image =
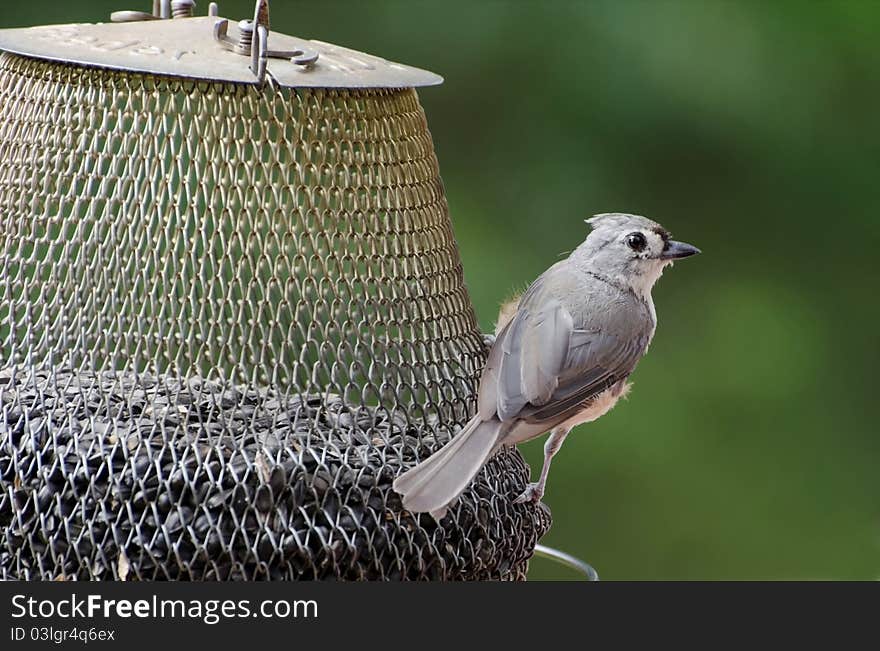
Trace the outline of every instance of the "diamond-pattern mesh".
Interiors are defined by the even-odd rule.
[[[511,503],[527,482],[528,469],[516,451],[500,452],[439,525],[429,516],[406,513],[390,484],[398,473],[441,446],[468,418],[485,352],[465,286],[430,135],[415,90],[298,90],[179,80],[72,66],[3,54],[0,65],[0,579],[241,579],[286,578],[403,579],[522,579],[535,543],[550,525],[544,510]]]

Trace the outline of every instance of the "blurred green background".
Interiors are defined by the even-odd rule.
[[[585,237],[583,218],[601,211],[627,211],[651,216],[705,252],[667,272],[654,293],[660,322],[652,350],[634,374],[635,390],[610,415],[573,433],[554,463],[546,498],[555,522],[544,542],[586,559],[607,579],[875,579],[880,577],[880,444],[874,395],[880,348],[877,290],[880,207],[880,2],[586,1],[307,2],[274,0],[272,22],[279,31],[330,41],[439,72],[447,83],[420,92],[434,137],[470,290],[485,330],[491,329],[499,301],[531,280]],[[149,0],[35,0],[3,6],[2,27],[106,19],[112,9],[148,9]],[[252,15],[252,0],[220,0],[221,15],[237,19]],[[571,573],[536,559],[532,578],[574,578]],[[536,475],[540,465],[542,440],[523,447]]]

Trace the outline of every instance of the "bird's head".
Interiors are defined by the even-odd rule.
[[[664,269],[676,260],[696,255],[700,250],[692,245],[671,239],[671,234],[659,224],[642,216],[619,213],[607,213],[594,216],[586,221],[593,229],[584,242],[575,253],[579,259],[584,261],[593,272],[601,274],[630,287],[640,295],[647,296]]]

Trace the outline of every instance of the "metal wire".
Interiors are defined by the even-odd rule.
[[[528,468],[515,450],[499,453],[442,523],[404,512],[390,485],[395,475],[444,444],[468,417],[485,351],[466,289],[430,135],[415,90],[294,90],[181,80],[67,65],[3,54],[0,68],[0,578],[124,579],[309,578],[380,579],[522,579],[535,544],[551,523],[541,509],[512,503],[528,480]]]
[[[599,576],[596,570],[589,564],[565,552],[538,543],[535,547],[535,556],[546,558],[570,568],[584,575],[586,581],[599,581]]]

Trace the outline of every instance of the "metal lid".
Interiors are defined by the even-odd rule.
[[[433,73],[332,44],[289,36],[268,29],[268,0],[257,0],[254,21],[240,21],[230,29],[228,20],[215,15],[204,17],[176,17],[172,21],[142,12],[118,12],[111,18],[133,22],[56,25],[0,30],[0,50],[21,55],[80,65],[207,80],[259,84],[269,75],[276,85],[288,87],[337,88],[397,88],[430,86],[442,83],[443,78]],[[211,13],[217,10],[212,2]]]

